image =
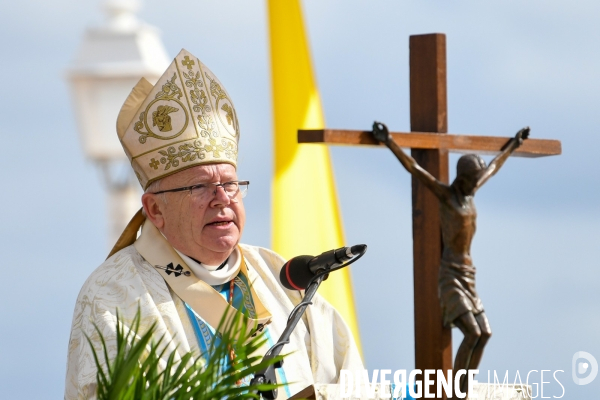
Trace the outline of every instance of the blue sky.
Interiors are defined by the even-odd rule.
[[[592,1],[404,1],[312,0],[304,2],[305,18],[310,37],[314,65],[328,128],[368,129],[375,119],[386,122],[393,131],[409,131],[408,80],[408,37],[412,34],[439,32],[447,34],[449,132],[454,133],[509,136],[529,124],[532,137],[559,139],[563,144],[562,156],[537,159],[514,158],[476,196],[480,220],[472,252],[478,271],[478,288],[494,333],[482,361],[480,381],[487,380],[487,370],[525,374],[530,370],[565,370],[557,375],[570,399],[588,399],[600,390],[600,377],[586,387],[572,384],[571,357],[577,351],[586,351],[600,358],[600,270],[597,258],[600,240],[600,168],[596,165],[600,139],[597,118],[600,101],[600,3]],[[65,76],[86,28],[103,22],[99,1],[25,1],[4,3],[0,23],[0,68],[2,83],[0,136],[4,142],[0,176],[4,189],[0,201],[3,211],[0,246],[4,267],[0,331],[0,398],[60,398],[63,390],[68,337],[74,303],[82,282],[107,254],[105,197],[99,173],[82,157]],[[412,266],[409,176],[386,149],[336,147],[331,150],[348,244],[368,243],[368,254],[351,267],[367,368],[413,368]],[[271,117],[266,12],[263,1],[146,0],[139,16],[160,29],[170,57],[185,46],[217,74],[234,100],[241,124],[240,176],[253,182],[246,202],[248,219],[243,242],[269,247],[269,213],[271,165]],[[544,395],[559,396],[562,390],[555,384],[546,384]],[[462,336],[454,331],[455,349]]]

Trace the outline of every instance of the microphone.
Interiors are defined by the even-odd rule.
[[[306,255],[293,258],[284,265],[280,272],[280,282],[287,288],[291,290],[302,290],[306,289],[302,301],[294,307],[289,316],[285,328],[276,344],[271,347],[264,356],[263,361],[271,360],[279,355],[284,345],[290,342],[290,336],[305,311],[322,282],[330,271],[344,267],[358,260],[366,251],[367,246],[363,244],[350,247],[344,247],[326,252],[316,257]],[[277,384],[275,369],[283,367],[280,361],[255,373],[250,385],[265,384]],[[257,394],[261,394],[263,399],[277,399],[277,388],[266,390],[257,389]]]
[[[317,273],[334,271],[348,265],[344,263],[362,256],[366,251],[368,245],[362,244],[349,247],[343,247],[325,252],[320,255],[315,257],[307,255],[298,256],[291,259],[283,266],[280,272],[280,280],[283,286],[291,290],[304,290]]]

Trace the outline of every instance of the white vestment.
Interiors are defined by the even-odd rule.
[[[109,357],[115,354],[116,308],[125,323],[132,321],[139,307],[142,318],[140,332],[144,332],[152,323],[157,322],[156,337],[164,336],[168,343],[167,355],[176,350],[180,355],[189,351],[198,351],[198,343],[184,303],[167,284],[159,272],[136,249],[137,242],[113,255],[94,271],[82,287],[75,306],[68,352],[65,399],[95,399],[96,367],[90,346],[85,335],[90,337],[97,352],[101,355],[99,337],[94,328],[94,324],[101,330],[109,348]],[[286,391],[279,389],[280,397],[287,392],[293,395],[313,383],[337,383],[340,369],[363,370],[362,362],[351,332],[337,311],[317,294],[306,312],[306,317],[299,322],[282,353],[293,353],[286,357],[283,368],[289,385]],[[271,315],[269,334],[276,341],[284,329],[290,312],[301,300],[303,293],[284,289],[279,282],[279,271],[285,262],[282,257],[267,249],[245,245],[240,245],[253,291]],[[185,265],[179,257],[176,262]]]

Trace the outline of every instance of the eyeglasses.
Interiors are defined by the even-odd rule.
[[[229,181],[231,182],[219,183],[206,183],[183,187],[155,192],[152,194],[158,194],[172,192],[190,191],[190,195],[195,199],[204,200],[214,197],[216,194],[218,187],[222,188],[230,199],[234,199],[239,193],[243,199],[248,191],[249,181]]]

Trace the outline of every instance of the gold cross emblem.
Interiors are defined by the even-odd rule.
[[[149,162],[149,166],[155,169],[155,170],[159,168],[158,167],[160,163],[154,158],[152,158],[150,164]]]
[[[187,70],[191,70],[193,65],[196,63],[194,61],[189,59],[189,56],[186,55],[184,58],[183,62],[182,60],[182,65],[186,66],[189,69]]]

